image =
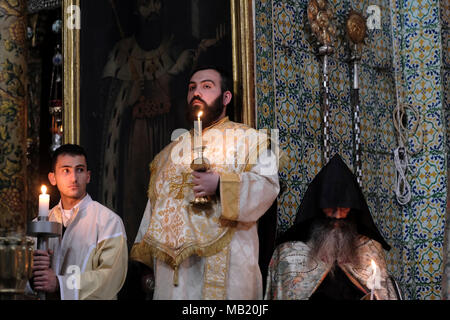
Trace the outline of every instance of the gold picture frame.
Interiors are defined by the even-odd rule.
[[[251,126],[255,128],[255,108],[254,75],[253,0],[230,0],[231,11],[232,45],[233,81],[234,85],[235,105],[235,119]],[[63,22],[63,26],[64,84],[63,97],[64,101],[63,128],[64,137],[63,138],[64,143],[80,143],[80,51],[80,29],[68,27],[67,23],[73,18],[72,6],[80,7],[80,0],[63,0],[62,8]]]
[[[80,0],[63,0],[62,10],[63,22],[63,55],[64,59],[63,76],[63,139],[64,143],[69,143],[80,144],[80,57],[80,30],[75,28],[68,28],[67,23],[71,17],[71,13],[67,10],[72,6],[80,6]]]

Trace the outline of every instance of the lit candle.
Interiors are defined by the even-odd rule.
[[[380,281],[381,282],[379,271],[378,273],[376,262],[375,264],[374,260],[371,260],[371,265],[372,273],[370,277],[368,278],[367,282],[367,286],[371,291],[370,300],[373,300],[374,293],[374,289],[380,289],[381,287]]]
[[[42,185],[41,189],[42,193],[39,196],[39,216],[44,216],[44,217],[48,216],[49,208],[49,201],[50,199],[49,194],[46,194],[47,188],[45,185]]]
[[[195,151],[200,152],[202,149],[202,126],[201,117],[203,113],[204,112],[200,111],[197,116],[198,120],[194,123],[195,132],[193,133],[195,134],[194,139],[194,150],[197,150]]]

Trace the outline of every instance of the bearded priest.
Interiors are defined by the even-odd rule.
[[[226,114],[232,95],[227,74],[218,67],[199,67],[191,74],[187,95],[187,117],[192,124],[196,121],[195,130],[186,131],[159,153],[150,164],[150,178],[147,204],[131,254],[131,259],[141,262],[150,268],[154,277],[154,288],[153,299],[262,299],[263,295],[261,272],[258,263],[258,238],[257,221],[271,206],[279,191],[278,162],[267,134],[240,123],[230,121]],[[209,162],[209,169],[191,166],[192,162],[200,156],[202,162]],[[207,198],[204,203],[197,204],[193,202],[194,198]]]

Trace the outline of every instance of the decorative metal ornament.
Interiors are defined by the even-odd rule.
[[[367,31],[365,18],[359,13],[353,10],[351,10],[346,22],[346,32],[349,39],[352,43],[352,51],[351,60],[353,63],[353,86],[351,92],[351,101],[353,109],[353,121],[354,143],[354,159],[355,175],[360,186],[362,185],[361,144],[360,114],[359,87],[359,75],[358,77],[359,61],[361,58],[359,47],[363,44],[366,36],[366,31]]]
[[[52,25],[52,31],[57,34],[61,32],[62,28],[62,20],[59,19],[55,21]]]
[[[54,66],[61,66],[63,61],[62,54],[59,52],[57,52],[53,57],[52,62]]]
[[[26,36],[27,34],[27,39],[29,39],[29,40],[33,38],[34,34],[34,32],[32,28],[31,27],[27,27],[27,31]]]
[[[55,53],[52,59],[53,65],[51,81],[50,85],[49,106],[49,112],[51,116],[51,121],[52,143],[49,150],[53,153],[53,152],[62,145],[63,127],[62,128],[63,118],[63,112],[62,89],[62,64],[63,60],[62,55],[60,51],[60,45],[58,44],[55,49]]]
[[[322,124],[323,142],[323,164],[325,165],[330,160],[330,137],[329,114],[329,102],[328,98],[329,94],[328,79],[328,55],[333,53],[334,50],[332,45],[336,32],[332,23],[333,13],[329,7],[327,1],[323,0],[310,0],[307,7],[307,14],[311,29],[319,44],[318,53],[323,56],[323,91],[322,114],[323,120]]]
[[[62,4],[62,0],[27,0],[27,5],[28,13],[34,13],[38,12],[42,10],[49,10],[53,9],[60,8]]]
[[[4,234],[0,228],[0,300],[9,300],[24,295],[28,279],[32,278],[33,253],[34,241],[30,238],[14,234]],[[0,207],[3,211],[4,207],[0,203]]]
[[[204,172],[208,171],[211,167],[209,159],[205,158],[203,154],[206,147],[204,146],[203,146],[193,151],[197,155],[194,155],[194,159],[191,164],[190,166],[193,171]],[[201,206],[210,205],[211,201],[211,200],[209,196],[201,196],[199,197],[195,197],[190,203],[195,206]]]
[[[312,31],[319,43],[326,46],[331,45],[333,41],[336,34],[335,28],[332,23],[333,16],[333,12],[329,7],[327,1],[323,0],[312,0],[308,3],[307,12],[308,20]]]
[[[349,16],[346,22],[346,30],[347,34],[352,42],[355,44],[361,44],[363,43],[366,36],[367,27],[366,26],[366,21],[364,17],[359,13],[355,11],[351,10],[349,14]]]

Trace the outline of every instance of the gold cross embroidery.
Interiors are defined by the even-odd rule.
[[[177,196],[176,194],[175,199],[184,199],[184,188],[194,186],[193,182],[192,184],[187,182],[191,173],[189,172],[185,172],[181,174],[182,176],[182,182],[180,183],[172,182],[171,181],[169,185],[171,194],[174,191],[178,191]],[[178,176],[171,180],[174,181],[178,179]]]

